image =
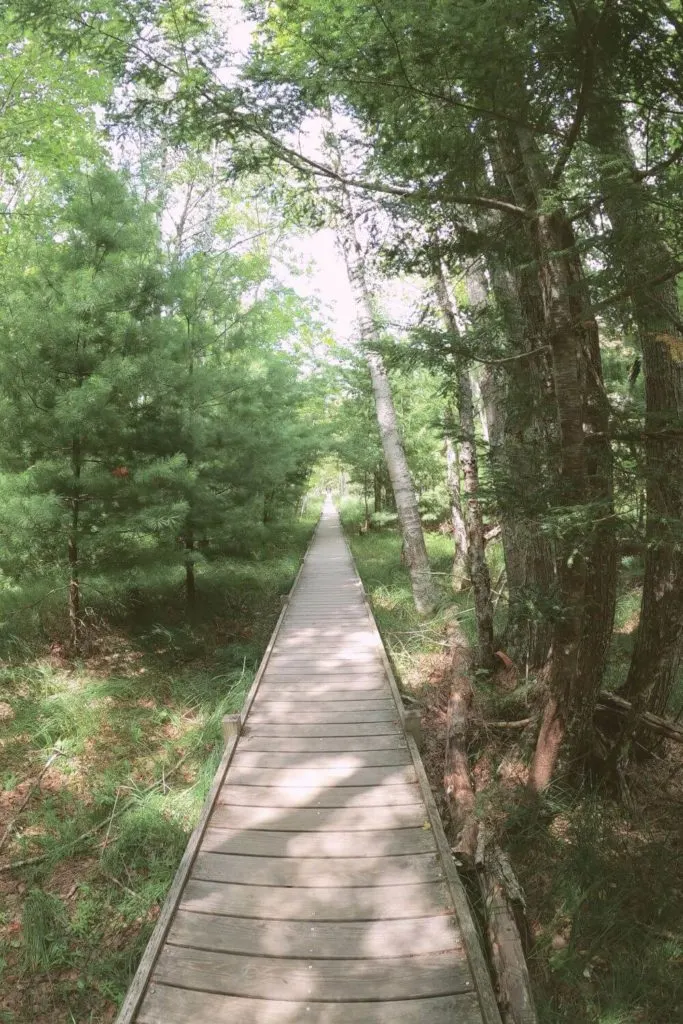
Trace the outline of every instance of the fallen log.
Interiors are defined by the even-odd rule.
[[[444,779],[447,806],[458,831],[458,837],[453,850],[463,867],[473,874],[481,891],[486,919],[486,928],[497,995],[504,1024],[538,1024],[518,921],[524,917],[525,907],[523,895],[508,858],[493,840],[488,841],[485,827],[476,816],[476,793],[470,770],[467,748],[472,691],[467,675],[467,653],[463,643],[456,641],[454,645],[451,687],[448,703]]]
[[[537,1017],[531,989],[530,979],[520,932],[519,919],[524,917],[526,908],[523,894],[508,858],[496,843],[487,844],[482,825],[479,835],[480,839],[476,860],[477,875],[485,906],[487,934],[492,962],[497,981],[499,1005],[504,1024],[537,1024]]]
[[[661,717],[649,712],[641,712],[636,719],[638,724],[659,735],[678,743],[683,743],[683,727],[670,720]],[[632,703],[616,694],[604,691],[600,693],[597,702],[596,711],[611,712],[621,717],[628,717],[633,709]]]
[[[464,647],[456,643],[453,654],[451,684],[447,711],[445,760],[443,782],[449,813],[459,832],[453,850],[465,868],[473,870],[477,845],[478,823],[475,812],[476,797],[470,773],[467,747],[470,709],[472,700],[472,689],[466,674],[467,663]]]

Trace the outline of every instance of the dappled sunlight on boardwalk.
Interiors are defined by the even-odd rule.
[[[367,611],[359,580],[342,537],[335,510],[327,508],[290,601],[228,768],[217,794],[198,850],[181,890],[135,1019],[142,1024],[228,1024],[447,1024],[493,1024],[495,1019],[481,1010],[461,924],[454,908],[453,887],[425,800],[425,780],[414,747],[406,740],[400,709],[385,667],[379,636]]]

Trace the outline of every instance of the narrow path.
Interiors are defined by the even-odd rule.
[[[118,1021],[142,1024],[430,1024],[496,1024],[490,989],[484,993],[479,952],[472,947],[472,924],[444,852],[444,844],[414,742],[406,738],[394,683],[388,674],[382,646],[333,508],[326,508],[278,630],[239,737],[207,810],[207,821],[173,902],[159,947],[135,980],[141,997],[128,1001]]]

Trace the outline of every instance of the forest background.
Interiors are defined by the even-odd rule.
[[[424,708],[427,764],[485,932],[487,924],[476,873],[504,851],[527,896],[510,894],[541,1020],[625,1024],[673,1021],[680,1005],[680,716],[683,709],[683,341],[680,213],[683,14],[678,0],[587,0],[348,4],[301,0],[230,5],[179,0],[18,0],[2,4],[0,86],[0,486],[1,890],[0,945],[4,1021],[110,1020],[135,968],[215,768],[223,713],[239,708],[311,532],[326,487],[338,496],[357,561],[407,698]]]

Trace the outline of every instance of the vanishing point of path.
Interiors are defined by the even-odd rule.
[[[240,734],[230,739],[208,802],[119,1019],[120,1024],[400,1024],[495,1024],[499,1019],[470,918],[413,739],[405,734],[400,699],[334,509],[328,504],[246,705]]]

